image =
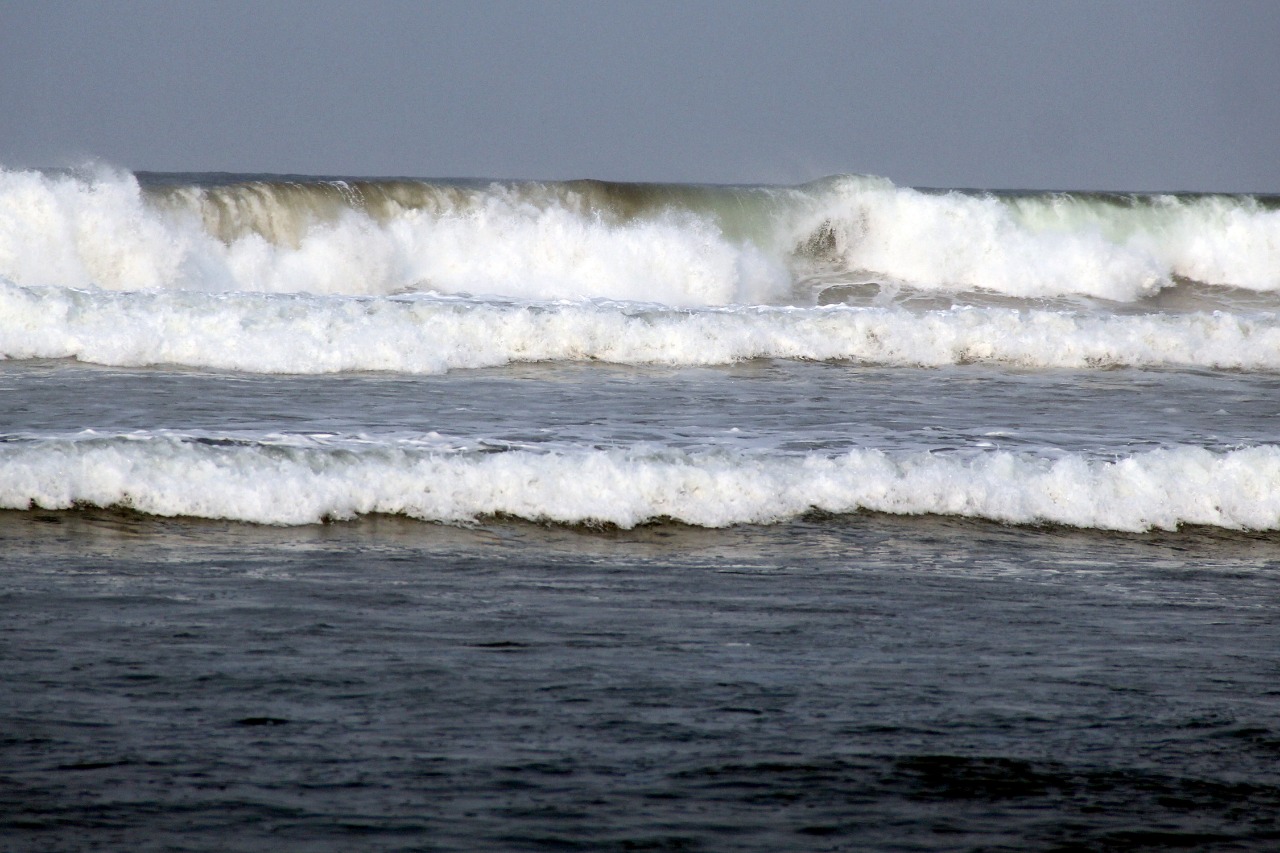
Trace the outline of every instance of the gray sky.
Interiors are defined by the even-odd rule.
[[[1280,192],[1280,2],[824,2],[314,2],[61,2],[0,0],[0,163],[11,167],[78,164],[91,157],[130,168],[169,171],[250,171],[356,175],[461,176],[729,182],[797,182],[836,172],[873,173],[915,186]]]

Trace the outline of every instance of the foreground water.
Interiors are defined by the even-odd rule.
[[[352,524],[282,529],[92,513],[25,513],[0,517],[5,547],[3,669],[5,774],[0,792],[5,836],[23,849],[337,850],[482,849],[1267,849],[1280,840],[1280,704],[1278,690],[1280,547],[1267,537],[1203,532],[1141,535],[1019,530],[963,521],[866,516],[714,531],[674,526],[589,534],[513,523],[458,530],[381,517]]]
[[[847,175],[793,188],[127,174],[0,171],[0,838],[17,849],[293,850],[546,849],[1274,849],[1280,812],[1280,596],[1280,214],[1274,197],[917,191]]]

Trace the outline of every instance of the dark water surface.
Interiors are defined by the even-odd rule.
[[[0,848],[16,850],[777,850],[1276,849],[1280,829],[1280,539],[1213,531],[1136,535],[1001,526],[945,519],[854,516],[716,531],[672,526],[597,532],[500,522],[468,530],[374,516],[355,523],[280,529],[89,511],[66,513],[0,513]]]

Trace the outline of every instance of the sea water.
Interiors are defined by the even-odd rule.
[[[0,172],[0,676],[0,828],[18,849],[901,849],[1268,848],[1280,841],[1280,570],[1280,210],[1274,197],[920,191],[852,175],[791,187],[331,179],[236,175],[137,175],[102,169]]]

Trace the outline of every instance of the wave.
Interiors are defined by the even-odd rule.
[[[718,187],[616,184],[596,181],[536,182],[361,181],[270,177],[136,175],[101,168],[84,174],[0,170],[0,275],[22,285],[109,289],[379,295],[407,292],[467,293],[530,300],[581,299],[633,300],[688,307],[752,304],[811,305],[827,287],[871,282],[943,293],[983,292],[1038,299],[1074,294],[1125,303],[1139,302],[1185,281],[1265,293],[1280,291],[1280,212],[1274,198],[1241,196],[1133,196],[1100,194],[936,192],[897,187],[883,179],[844,175],[796,187]]]
[[[481,450],[444,440],[363,442],[286,437],[253,439],[135,433],[42,438],[7,436],[0,443],[0,507],[61,509],[84,505],[127,508],[159,516],[190,516],[292,526],[382,512],[453,524],[498,516],[574,525],[634,525],[667,520],[708,527],[780,522],[814,511],[839,514],[861,511],[965,516],[1017,524],[1052,524],[1127,531],[1174,528],[1186,524],[1262,530],[1280,529],[1280,447],[1260,446],[1219,453],[1189,446],[1158,449],[1110,461],[1071,453],[1049,457],[998,451],[978,454],[894,453],[865,448],[838,455],[767,455],[718,450],[692,451],[657,447]]]
[[[67,358],[118,367],[172,365],[262,373],[318,374],[351,371],[388,371],[433,375],[457,369],[543,361],[601,361],[622,364],[717,365],[758,358],[822,360],[897,366],[935,366],[987,362],[1032,368],[1181,367],[1280,371],[1280,314],[1266,313],[1115,314],[985,307],[916,311],[901,307],[746,307],[683,309],[633,303],[589,302],[527,303],[428,296],[358,297],[181,292],[122,292],[23,287],[0,279],[0,359]]]

